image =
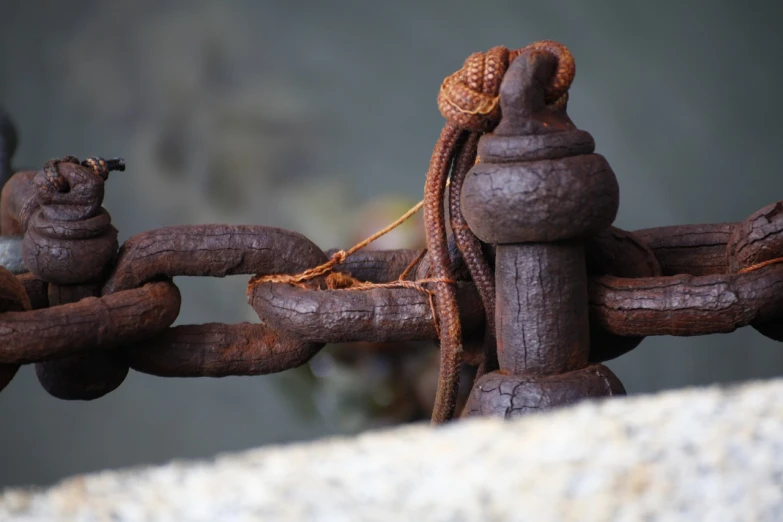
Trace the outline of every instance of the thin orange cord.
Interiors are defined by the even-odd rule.
[[[414,215],[423,207],[424,202],[423,199],[394,222],[383,229],[379,231],[347,250],[342,250],[335,252],[327,262],[296,275],[273,275],[255,276],[249,281],[248,292],[249,294],[256,285],[268,282],[294,284],[310,280],[328,273],[335,265],[340,264],[348,257],[359,250],[365,247],[379,238],[395,229]]]
[[[295,275],[258,275],[251,278],[247,291],[248,295],[255,286],[268,282],[290,284],[295,285],[329,273],[333,267],[344,262],[348,257],[398,227],[418,212],[424,206],[424,200],[421,200],[394,222],[347,250],[336,251],[327,262]],[[401,275],[398,279],[402,280],[409,272],[426,254],[426,249]],[[444,282],[432,280],[427,282]],[[447,180],[446,187],[451,183]]]
[[[783,257],[776,258],[765,261],[749,266],[737,271],[737,274],[743,274],[751,272],[774,264],[783,263]]]
[[[398,280],[405,280],[411,271],[421,262],[428,252],[425,248],[403,271],[398,278]]]

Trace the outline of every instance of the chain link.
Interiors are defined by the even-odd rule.
[[[16,278],[13,273],[5,268],[0,268],[0,317],[12,312],[23,312],[31,309],[31,304],[24,287]],[[9,363],[0,362],[0,391],[2,391],[13,378],[19,369],[19,364],[13,361]]]

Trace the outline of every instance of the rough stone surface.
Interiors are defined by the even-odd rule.
[[[358,437],[255,450],[217,458],[212,462],[176,462],[160,467],[107,472],[71,478],[47,490],[8,489],[0,495],[0,520],[17,521],[69,520],[88,521],[174,521],[305,520],[548,521],[623,520],[666,521],[783,521],[783,379],[728,388],[695,389],[637,398],[587,403],[568,409],[507,422],[491,419],[472,420],[434,430],[422,425],[366,434]]]

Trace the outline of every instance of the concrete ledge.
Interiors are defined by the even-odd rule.
[[[672,521],[783,521],[783,379],[725,388],[693,389],[642,397],[583,404],[569,409],[508,422],[482,419],[467,421],[436,430],[421,425],[367,434],[358,437],[260,449],[216,458],[210,462],[174,462],[166,466],[106,472],[71,478],[47,490],[12,489],[0,494],[0,521],[246,521],[250,520],[399,521]]]

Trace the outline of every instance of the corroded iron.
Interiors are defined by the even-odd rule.
[[[0,268],[0,313],[4,313],[16,311],[21,312],[30,310],[31,306],[24,287],[16,278],[13,273],[4,268]],[[4,389],[13,378],[17,372],[20,366],[19,361],[0,361],[0,392]]]
[[[462,207],[469,226],[481,241],[497,244],[495,265],[497,357],[499,369],[478,378],[466,407],[466,415],[501,414],[508,417],[568,404],[584,398],[625,394],[624,388],[607,367],[589,362],[590,344],[585,238],[607,230],[614,220],[619,203],[619,189],[614,175],[605,158],[595,153],[591,135],[577,130],[562,108],[547,106],[544,89],[528,86],[543,85],[553,66],[548,55],[522,55],[511,64],[500,88],[500,102],[503,119],[493,132],[482,137],[477,150],[481,160],[467,175],[462,193]]]
[[[429,250],[359,251],[344,259],[338,250],[324,252],[302,234],[277,228],[249,225],[183,225],[142,232],[119,246],[109,213],[102,206],[109,170],[125,166],[120,160],[64,158],[46,163],[41,170],[10,173],[17,136],[8,118],[0,114],[0,178],[5,181],[0,201],[1,262],[15,273],[0,267],[0,390],[8,384],[21,364],[35,364],[42,386],[59,398],[93,400],[119,387],[129,370],[167,377],[259,375],[284,371],[305,364],[328,343],[439,341],[444,345],[441,385],[434,418],[440,423],[452,417],[459,374],[467,366],[479,368],[463,415],[516,416],[570,404],[580,400],[625,394],[622,384],[603,363],[636,348],[646,336],[723,334],[748,325],[776,341],[783,338],[783,202],[773,203],[738,223],[666,227],[630,232],[613,227],[620,192],[614,174],[589,133],[578,128],[567,115],[567,91],[575,70],[568,51],[551,41],[514,52],[498,48],[471,56],[442,86],[438,104],[448,122],[433,156],[425,201]],[[246,296],[260,323],[184,325],[173,327],[182,299],[172,279],[181,276],[221,277],[240,274],[257,276]],[[288,283],[260,277],[300,274],[338,258],[330,272]]]

